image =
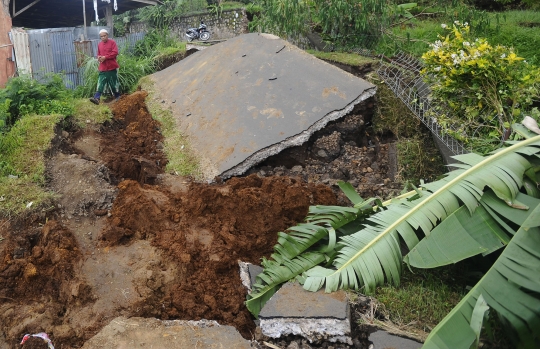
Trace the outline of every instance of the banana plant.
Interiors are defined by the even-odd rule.
[[[247,297],[246,305],[249,310],[256,318],[264,305],[279,288],[283,283],[300,276],[303,272],[323,263],[329,263],[335,255],[337,239],[344,235],[356,232],[360,227],[361,222],[374,211],[370,204],[375,199],[363,200],[349,183],[340,182],[340,187],[353,203],[355,207],[325,206],[320,205],[310,207],[306,222],[290,228],[285,232],[278,232],[278,241],[270,260],[263,258],[261,264],[265,270],[258,275],[250,293]],[[384,205],[378,201],[379,206]]]
[[[497,197],[516,209],[528,208],[516,199],[520,189],[523,185],[523,175],[533,167],[526,156],[538,158],[540,151],[540,136],[528,139],[501,150],[491,156],[485,157],[475,154],[466,154],[454,157],[461,162],[458,170],[450,172],[446,178],[423,186],[423,190],[413,199],[401,199],[366,220],[371,223],[357,233],[341,238],[341,244],[343,245],[334,261],[333,268],[316,267],[306,271],[304,289],[316,291],[325,285],[326,292],[331,292],[341,288],[349,288],[358,289],[362,286],[369,292],[386,281],[397,284],[401,273],[402,256],[400,250],[400,237],[411,251],[419,242],[418,233],[429,237],[436,225],[455,213],[463,206],[472,215],[477,208],[486,188],[490,188]]]
[[[423,349],[455,349],[477,347],[483,322],[488,310],[492,308],[512,325],[517,335],[517,347],[524,348],[540,348],[540,339],[538,332],[540,325],[540,202],[532,210],[526,219],[492,267],[449,314],[433,329],[423,345]]]
[[[402,241],[410,251],[404,261],[416,267],[432,267],[452,263],[480,253],[485,255],[512,243],[528,219],[534,215],[539,204],[537,187],[540,180],[540,136],[527,135],[527,140],[513,143],[488,157],[471,154],[456,157],[463,164],[454,166],[460,169],[451,172],[442,180],[424,185],[411,195],[394,199],[390,205],[381,205],[376,213],[362,217],[362,221],[354,220],[334,230],[339,231],[346,227],[353,228],[337,236],[338,241],[333,251],[327,247],[316,251],[311,248],[304,249],[304,254],[313,252],[324,253],[318,258],[324,266],[315,265],[296,279],[303,282],[305,290],[316,291],[324,286],[328,293],[341,288],[364,289],[369,291],[386,281],[397,285],[401,274],[403,259],[400,248]],[[465,319],[476,334],[486,311],[493,304],[493,297],[482,291],[482,297],[476,295],[474,299],[473,316]],[[501,316],[505,317],[521,335],[523,331],[534,337],[532,330],[539,319],[540,312],[534,307],[528,329],[523,330],[523,321],[517,321],[509,315],[494,307]],[[277,266],[284,267],[289,260],[267,262],[266,274],[272,274],[272,268]],[[527,266],[538,271],[540,258],[533,258]],[[534,288],[524,292],[538,298]],[[532,183],[531,187],[527,190],[526,182]],[[329,241],[329,237],[322,237],[321,241]],[[477,335],[472,340],[467,348],[476,340]]]

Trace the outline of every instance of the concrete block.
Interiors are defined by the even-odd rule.
[[[263,268],[257,265],[240,261],[238,261],[239,266],[240,270],[240,276],[243,286],[247,289],[249,294],[251,292],[252,286],[255,283],[257,275],[263,271]]]
[[[385,331],[379,330],[370,334],[368,339],[373,345],[373,349],[387,349],[391,348],[402,349],[418,349],[422,347],[422,343],[409,339],[393,335]]]
[[[251,349],[251,343],[240,335],[233,326],[221,326],[216,321],[204,320],[197,321],[175,320],[160,320],[153,318],[133,318],[117,317],[83,345],[82,349],[119,349],[144,348],[166,348],[170,349],[201,348],[207,349],[220,348]]]
[[[350,312],[346,293],[342,291],[327,294],[322,290],[315,292],[306,291],[300,284],[288,282],[266,303],[259,315],[260,325],[263,334],[269,337],[276,338],[288,335],[300,335],[311,341],[322,340],[352,344],[350,336]]]

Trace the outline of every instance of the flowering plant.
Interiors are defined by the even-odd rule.
[[[439,40],[431,44],[431,49],[422,56],[425,66],[422,72],[426,80],[432,84],[432,91],[434,99],[441,102],[448,107],[446,112],[436,116],[437,121],[449,134],[462,141],[476,151],[484,153],[494,149],[498,145],[506,130],[525,113],[529,112],[533,102],[539,98],[540,88],[540,69],[530,64],[516,54],[513,49],[505,46],[492,46],[483,38],[471,38],[469,24],[455,21],[451,27],[443,23],[441,27],[447,31],[447,36],[439,36]]]

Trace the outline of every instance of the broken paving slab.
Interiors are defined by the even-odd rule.
[[[264,269],[260,266],[249,263],[238,261],[239,267],[240,277],[243,285],[247,290],[250,294],[252,287],[256,282],[256,278],[259,274],[263,272]]]
[[[305,291],[299,283],[288,282],[281,287],[264,306],[259,315],[260,327],[263,334],[272,338],[278,338],[289,335],[300,335],[313,342],[322,339],[334,342],[346,343],[352,345],[350,334],[351,330],[350,319],[350,311],[346,293],[342,290],[331,293],[324,293],[324,289],[316,292]]]
[[[225,178],[245,173],[248,169],[287,148],[303,144],[315,132],[323,128],[330,122],[346,115],[358,104],[375,94],[375,86],[311,55],[274,35],[252,33],[239,36],[195,53],[175,64],[151,76],[159,96],[171,109],[179,130],[189,137],[192,147],[200,158],[205,179],[212,180],[218,175]]]
[[[83,345],[82,349],[112,349],[155,348],[180,349],[191,348],[209,349],[220,348],[251,349],[251,343],[240,335],[234,327],[219,325],[216,321],[206,320],[195,321],[179,320],[160,320],[153,318],[143,318],[137,317],[133,318],[117,317]]]
[[[409,349],[419,349],[422,347],[422,343],[409,339],[391,334],[385,331],[379,330],[370,334],[368,339],[373,345],[372,349],[386,349],[390,348]]]

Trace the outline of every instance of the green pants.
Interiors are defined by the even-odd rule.
[[[118,71],[116,68],[115,70],[105,71],[100,71],[99,74],[97,88],[97,92],[102,93],[104,92],[106,85],[108,85],[111,91],[115,95],[119,93],[119,89],[120,87],[118,77]]]

